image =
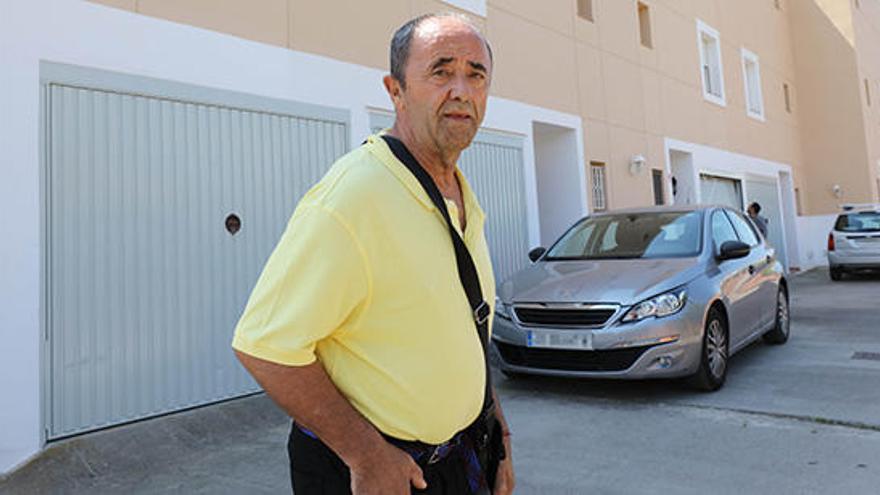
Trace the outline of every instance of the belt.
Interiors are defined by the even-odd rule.
[[[447,457],[461,444],[464,432],[459,432],[449,440],[443,443],[436,445],[428,444],[416,441],[406,441],[382,434],[386,441],[399,448],[411,456],[416,463],[424,466],[436,464]],[[306,435],[315,440],[320,440],[315,434],[303,426],[297,423],[296,427]]]

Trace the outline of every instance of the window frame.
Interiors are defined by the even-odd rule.
[[[576,13],[578,18],[588,22],[595,22],[595,12],[594,14],[595,6],[593,0],[576,0]]]
[[[697,18],[697,39],[700,64],[700,76],[703,96],[705,100],[726,108],[726,95],[724,77],[722,46],[720,35],[718,31]],[[707,55],[704,49],[704,43],[703,39],[704,35],[710,38],[714,41],[715,51],[717,58],[718,85],[719,94],[717,95],[709,91],[712,83],[711,78],[707,82],[707,75],[704,68],[708,66],[711,72],[712,67],[708,65]]]
[[[590,170],[591,194],[592,210],[597,212],[608,211],[607,182],[607,169],[605,163],[594,161],[589,162]],[[596,170],[601,170],[601,184],[597,184],[596,177]],[[601,205],[598,203],[601,198]]]
[[[754,248],[760,245],[763,237],[761,233],[757,229],[753,222],[745,217],[742,213],[729,209],[724,210],[728,216],[731,224],[732,224],[737,235],[741,241],[749,245],[749,247]],[[756,242],[752,243],[747,242],[747,240],[743,238],[743,235],[737,227],[737,223],[733,220],[737,217],[753,236]]]
[[[760,70],[760,59],[755,53],[743,47],[741,50],[741,61],[743,73],[745,102],[746,111],[748,116],[762,122],[765,122],[765,108],[762,87],[762,80]],[[757,94],[753,95],[749,83],[749,64],[753,64],[756,79],[755,89]],[[757,98],[757,103],[760,111],[757,112],[752,109],[752,103],[751,99],[753,96]]]
[[[654,49],[652,23],[651,6],[646,0],[639,0],[636,2],[637,18],[639,26],[639,34],[640,44],[643,48],[650,49]]]

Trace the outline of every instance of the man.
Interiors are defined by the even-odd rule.
[[[507,456],[499,464],[494,487],[485,487],[486,473],[480,473],[471,445],[461,433],[480,416],[486,389],[486,364],[471,308],[465,297],[447,224],[413,174],[395,157],[384,136],[371,136],[362,146],[339,159],[324,178],[304,196],[256,286],[236,330],[233,346],[242,363],[269,394],[295,421],[288,446],[294,490],[299,495],[315,493],[396,494],[411,493],[512,493],[514,483],[508,428],[499,406],[494,409],[503,433]],[[465,19],[452,15],[418,17],[402,26],[391,39],[391,74],[383,79],[396,111],[396,121],[388,136],[399,140],[426,170],[444,198],[451,219],[474,260],[484,300],[494,303],[494,280],[483,230],[484,216],[470,187],[455,166],[459,155],[472,142],[485,113],[492,67],[491,50],[482,35]]]
[[[752,202],[747,209],[747,213],[749,217],[754,223],[765,239],[767,236],[767,224],[768,222],[766,218],[759,215],[761,210],[760,204],[756,202]]]

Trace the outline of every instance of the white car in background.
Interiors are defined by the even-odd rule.
[[[841,280],[844,274],[869,269],[880,270],[880,204],[859,204],[857,205],[843,205],[843,212],[837,218],[834,226],[828,237],[828,253],[829,271],[831,279],[835,281]]]

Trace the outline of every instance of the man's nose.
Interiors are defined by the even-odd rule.
[[[451,79],[450,83],[449,94],[450,99],[453,99],[463,101],[470,101],[473,89],[470,84],[466,75],[457,75]]]

